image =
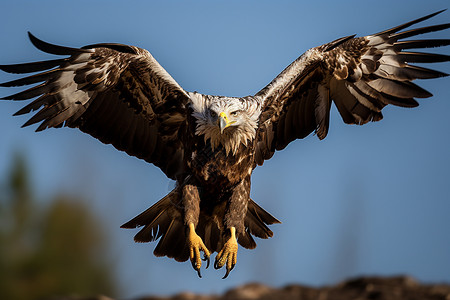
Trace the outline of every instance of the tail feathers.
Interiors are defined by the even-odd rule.
[[[189,258],[189,254],[186,241],[185,231],[183,223],[181,210],[174,204],[179,203],[179,194],[175,189],[173,191],[149,208],[128,222],[122,225],[121,228],[133,229],[139,227],[143,227],[134,237],[134,241],[143,243],[155,241],[161,237],[154,251],[154,256],[163,256],[167,255],[169,258],[173,258],[178,261],[185,261]]]
[[[218,225],[213,218],[207,216],[201,213],[200,215],[199,222],[196,229],[196,233],[201,237],[205,245],[210,251],[211,253],[215,252],[219,252],[222,248],[224,242],[223,239],[222,231]]]
[[[167,229],[173,217],[171,214],[173,209],[173,204],[176,201],[179,194],[174,190],[162,199],[140,214],[131,220],[121,226],[121,228],[133,229],[138,227],[145,226],[135,237],[135,242],[149,242],[157,240]]]
[[[185,261],[189,259],[189,250],[184,226],[182,208],[175,204],[180,202],[180,194],[174,190],[155,204],[128,222],[120,227],[132,229],[139,227],[143,227],[134,237],[135,242],[150,242],[160,239],[154,251],[154,256],[167,256],[178,261]],[[238,241],[240,245],[248,249],[253,249],[257,246],[252,236],[265,239],[273,236],[273,232],[266,226],[276,223],[282,223],[250,199],[248,204],[248,208],[244,223],[246,228],[244,232],[238,235]],[[222,232],[223,226],[219,226],[215,217],[207,216],[201,212],[196,230],[198,235],[202,238],[207,248],[212,252],[219,252],[223,246],[223,236]]]
[[[273,236],[273,232],[266,225],[271,225],[277,223],[282,223],[266,211],[255,202],[250,199],[247,210],[247,214],[245,218],[244,224],[246,229],[244,233],[237,238],[240,245],[248,249],[253,249],[257,246],[252,236],[253,235],[259,238],[266,239]]]
[[[238,236],[238,243],[242,246],[247,249],[252,249],[256,248],[257,245],[250,233],[248,227],[245,231]]]
[[[255,213],[262,221],[268,225],[277,224],[281,224],[281,221],[280,221],[274,217],[269,213],[261,207],[255,202],[251,199],[250,200],[248,207],[253,209]]]
[[[183,223],[180,219],[172,219],[167,229],[161,238],[157,246],[154,251],[154,255],[158,257],[166,256],[174,259],[181,262],[186,261],[189,257],[189,252],[188,243],[186,242],[185,229]]]

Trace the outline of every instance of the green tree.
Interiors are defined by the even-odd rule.
[[[7,180],[1,185],[0,204],[0,299],[20,300],[25,299],[45,299],[60,295],[91,295],[102,294],[113,295],[117,292],[114,277],[114,266],[107,254],[107,241],[97,217],[87,208],[83,200],[61,195],[54,197],[48,206],[43,208],[38,206],[31,190],[29,175],[25,161],[22,155],[16,155],[13,160],[11,170]]]

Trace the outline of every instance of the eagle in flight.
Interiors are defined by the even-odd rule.
[[[37,62],[0,66],[1,70],[11,73],[37,73],[26,77],[0,84],[4,87],[38,84],[26,90],[1,99],[8,100],[26,100],[38,97],[14,114],[19,115],[37,111],[23,126],[40,123],[36,131],[66,126],[80,129],[105,143],[156,166],[177,183],[169,194],[142,213],[121,227],[126,228],[142,227],[135,237],[136,242],[159,241],[154,251],[155,256],[167,256],[178,261],[190,260],[199,277],[202,260],[209,262],[210,254],[217,252],[214,268],[226,267],[226,277],[236,264],[238,244],[249,249],[255,248],[256,244],[252,236],[265,239],[274,235],[267,226],[279,222],[250,198],[251,175],[254,169],[296,139],[302,139],[314,132],[319,139],[325,139],[328,131],[332,100],[345,123],[359,125],[382,119],[382,109],[389,104],[404,107],[415,107],[419,103],[413,98],[425,98],[433,95],[411,82],[415,79],[428,79],[442,77],[447,74],[409,63],[432,63],[450,61],[450,56],[409,51],[413,49],[445,46],[450,44],[450,39],[407,39],[418,35],[448,29],[450,24],[436,25],[406,30],[408,27],[437,15],[440,11],[382,32],[362,37],[347,36],[307,51],[293,62],[269,84],[253,96],[239,97],[216,96],[186,91],[166,72],[147,50],[132,46],[110,43],[88,45],[78,49],[54,45],[44,42],[29,34],[30,39],[34,46],[45,52],[66,57]]]

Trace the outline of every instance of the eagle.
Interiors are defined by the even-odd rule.
[[[302,139],[313,133],[321,140],[327,136],[330,118],[330,110],[333,102],[345,123],[361,125],[383,119],[382,109],[389,104],[402,107],[415,107],[419,105],[415,98],[426,98],[433,95],[411,81],[415,79],[429,79],[448,76],[444,73],[414,64],[450,61],[449,55],[417,52],[410,50],[450,45],[450,39],[408,39],[418,35],[449,29],[450,23],[407,29],[442,12],[440,11],[381,32],[361,37],[347,36],[308,50],[289,65],[274,79],[255,95],[240,97],[209,95],[184,90],[164,69],[148,51],[134,46],[112,43],[100,43],[77,48],[56,45],[45,42],[28,33],[32,44],[39,50],[62,57],[49,60],[0,66],[4,72],[32,75],[0,84],[4,87],[35,85],[23,91],[1,98],[5,100],[33,100],[14,114],[19,115],[37,111],[23,126],[39,123],[36,131],[66,126],[79,129],[105,143],[156,166],[169,178],[176,181],[176,185],[170,193],[121,227],[126,228],[141,228],[134,238],[136,242],[158,241],[153,255],[169,257],[181,262],[189,260],[200,277],[202,261],[209,267],[211,253],[217,252],[214,263],[215,269],[226,268],[225,279],[237,262],[238,245],[248,249],[256,248],[254,237],[266,239],[274,235],[268,226],[280,222],[250,198],[251,175],[254,169],[296,139]]]

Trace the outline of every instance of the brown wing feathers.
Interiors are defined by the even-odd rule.
[[[450,24],[430,26],[397,33],[400,30],[436,15],[435,13],[383,32],[373,35],[355,39],[344,44],[329,55],[329,59],[334,56],[336,60],[343,56],[339,53],[355,47],[351,43],[361,44],[360,54],[352,60],[357,62],[356,67],[360,77],[355,79],[348,76],[347,80],[339,80],[335,77],[331,79],[330,84],[331,96],[346,123],[357,124],[364,124],[370,121],[377,121],[382,119],[381,109],[388,104],[405,107],[415,107],[419,103],[413,98],[426,98],[433,95],[412,82],[415,79],[428,79],[446,76],[448,74],[417,66],[409,65],[409,63],[428,63],[448,61],[450,57],[446,55],[415,52],[404,52],[403,49],[422,48],[429,48],[450,45],[450,40],[427,40],[397,41],[400,39],[449,28]]]
[[[381,111],[388,104],[406,107],[413,107],[419,105],[414,98],[425,98],[433,95],[410,81],[417,79],[428,79],[447,76],[445,73],[409,64],[413,63],[424,63],[445,62],[450,60],[449,55],[415,52],[408,49],[432,48],[450,45],[450,39],[430,39],[403,41],[398,40],[450,28],[450,24],[434,25],[405,31],[401,30],[437,15],[440,11],[376,34],[358,38],[346,37],[308,51],[290,65],[266,87],[257,94],[265,102],[258,132],[255,156],[257,164],[261,164],[272,156],[275,150],[283,149],[288,143],[298,138],[302,138],[315,131],[321,140],[327,136],[331,100],[334,101],[345,123],[356,124],[364,124],[370,121],[377,121],[383,118]]]
[[[153,163],[162,169],[168,177],[173,178],[183,170],[183,150],[177,135],[185,120],[185,105],[188,100],[187,94],[153,58],[147,51],[131,46],[116,44],[98,44],[86,46],[80,49],[54,45],[44,42],[29,34],[30,40],[39,49],[50,54],[70,56],[66,58],[39,62],[0,66],[1,70],[12,73],[25,73],[42,72],[27,77],[0,84],[5,87],[38,84],[26,90],[3,98],[7,100],[26,100],[38,97],[15,114],[19,115],[38,110],[23,126],[26,126],[41,122],[36,131],[52,127],[59,127],[63,126],[76,127],[106,143],[113,144],[117,149],[125,151],[129,154]]]

